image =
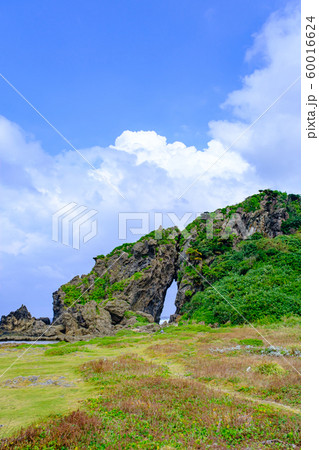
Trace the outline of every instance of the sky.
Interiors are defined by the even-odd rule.
[[[154,213],[162,212],[164,226],[173,225],[178,218],[181,226],[195,218],[197,213],[236,203],[261,189],[268,188],[300,193],[300,4],[294,1],[269,0],[265,2],[228,0],[223,2],[195,0],[145,1],[141,0],[45,2],[37,0],[8,2],[0,0],[0,84],[0,158],[1,224],[0,247],[1,259],[0,314],[6,314],[25,303],[34,316],[52,316],[52,292],[75,276],[91,271],[94,256],[107,253],[125,241],[119,239],[119,215],[142,212],[150,217],[150,231],[154,225]],[[70,202],[96,211],[97,235],[77,249],[52,240],[52,216]],[[129,232],[126,239],[132,241],[140,237]],[[91,224],[87,223],[82,230],[88,233]]]

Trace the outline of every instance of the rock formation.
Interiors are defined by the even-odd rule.
[[[106,310],[110,314],[113,325],[121,324],[127,311],[139,312],[143,314],[147,314],[158,323],[163,306],[167,289],[176,277],[176,263],[178,256],[178,241],[180,234],[177,228],[163,230],[163,237],[157,240],[150,236],[146,236],[134,244],[126,244],[114,250],[110,254],[105,256],[101,255],[95,258],[95,265],[89,274],[74,278],[67,284],[60,287],[53,295],[54,321],[58,319],[67,307],[71,307],[73,316],[78,309],[82,307],[81,303],[94,300],[98,304],[100,309]],[[61,318],[62,322],[66,320]]]
[[[96,257],[94,266],[89,274],[75,277],[53,293],[54,331],[57,337],[69,340],[109,335],[124,327],[138,327],[145,330],[157,330],[167,290],[175,279],[177,283],[176,312],[172,319],[180,313],[183,306],[196,292],[203,289],[203,280],[199,275],[201,264],[209,265],[217,255],[256,233],[272,238],[279,234],[295,232],[300,226],[300,196],[287,194],[276,191],[264,190],[239,204],[218,210],[213,213],[203,213],[181,233],[177,228],[161,229],[141,238],[138,242],[125,244],[116,248],[106,256],[100,255]],[[45,325],[44,321],[22,316],[27,313],[21,309],[1,320],[0,333],[19,330],[31,333]]]
[[[61,338],[61,328],[54,326],[49,328],[50,322],[50,318],[43,318],[37,319],[32,316],[24,304],[20,308],[15,311],[10,313],[6,316],[1,316],[0,327],[0,336],[1,340],[9,340],[14,339],[19,340],[23,339],[30,340],[41,337],[42,340]]]

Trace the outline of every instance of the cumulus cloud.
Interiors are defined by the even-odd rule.
[[[284,12],[273,13],[260,32],[256,34],[252,48],[247,51],[246,59],[250,61],[256,60],[263,66],[255,70],[250,74],[244,77],[242,88],[229,94],[222,107],[230,112],[232,119],[223,121],[213,120],[209,123],[210,134],[213,138],[227,147],[253,122],[268,109],[271,104],[277,100],[300,75],[300,59],[299,55],[300,41],[300,12],[299,7],[288,6]],[[232,150],[237,151],[255,168],[262,182],[268,186],[291,191],[300,191],[300,81],[297,81],[259,121],[232,146]]]
[[[190,178],[198,176],[205,172],[207,165],[217,160],[222,154],[224,150],[223,145],[217,141],[210,141],[207,148],[202,151],[197,150],[194,146],[188,147],[182,142],[167,143],[167,139],[153,131],[144,131],[134,132],[127,130],[116,139],[115,144],[112,148],[135,155],[136,159],[136,165],[140,165],[144,163],[152,164],[164,170],[170,178]],[[240,155],[230,151],[220,162],[218,166],[214,167],[208,176],[205,174],[204,180],[209,182],[213,178],[228,179],[230,178],[241,179],[242,175],[249,169],[249,165]]]

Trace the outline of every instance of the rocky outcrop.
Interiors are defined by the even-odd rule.
[[[280,234],[294,232],[300,227],[300,196],[287,194],[276,191],[264,190],[239,204],[216,210],[214,213],[203,213],[181,233],[176,227],[164,230],[160,229],[145,236],[135,243],[124,244],[105,256],[101,255],[96,257],[94,266],[89,274],[75,277],[53,293],[54,331],[59,338],[67,340],[87,339],[93,336],[111,335],[123,328],[130,328],[147,331],[156,331],[163,307],[166,293],[173,280],[177,280],[178,290],[176,300],[176,312],[170,319],[174,321],[179,318],[183,307],[197,291],[203,290],[205,284],[201,270],[203,266],[208,267],[217,256],[238,244],[241,240],[249,238],[256,233],[272,238]],[[34,319],[25,309],[21,309],[2,319],[4,330],[19,330],[28,333],[39,333],[47,323],[46,319]]]
[[[134,244],[125,244],[108,255],[95,258],[95,264],[90,274],[73,278],[70,283],[62,286],[53,295],[54,321],[62,315],[66,309],[74,304],[95,300],[101,309],[109,311],[113,325],[121,324],[127,310],[149,314],[152,319],[158,322],[163,308],[166,292],[168,288],[176,277],[176,263],[178,256],[178,240],[180,235],[177,228],[167,229],[163,230],[164,236],[157,240],[152,236],[147,236]]]
[[[89,339],[95,337],[109,336],[114,334],[112,326],[111,315],[105,308],[101,307],[94,301],[91,301],[83,305],[74,305],[59,316],[55,323],[61,326],[61,330],[63,334],[63,340],[70,341],[82,339]]]
[[[235,246],[241,241],[249,238],[257,232],[265,237],[273,238],[284,233],[294,233],[300,226],[300,196],[292,194],[281,193],[277,191],[265,190],[258,194],[248,198],[240,204],[216,210],[212,213],[205,212],[187,227],[187,233],[183,233],[179,245],[179,255],[177,263],[177,280],[178,290],[175,303],[176,307],[175,315],[171,317],[171,321],[176,320],[186,302],[197,292],[203,290],[205,282],[201,269],[204,265],[209,267],[215,257],[231,247]]]
[[[62,335],[61,332],[62,328],[58,326],[50,326],[50,318],[45,318],[37,319],[32,316],[24,304],[20,308],[15,311],[10,313],[6,316],[2,315],[0,323],[0,340],[17,340],[22,339],[31,340],[39,338],[43,340],[52,339],[61,339]]]
[[[111,300],[106,303],[105,308],[110,314],[112,319],[112,323],[114,324],[118,324],[123,318],[125,314],[129,309],[129,303],[123,300],[115,299],[116,300]]]

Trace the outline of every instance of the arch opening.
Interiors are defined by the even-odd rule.
[[[176,310],[175,302],[178,288],[177,286],[177,282],[174,280],[168,289],[167,289],[164,301],[159,323],[163,323],[165,321],[169,322],[170,315],[175,314]]]

